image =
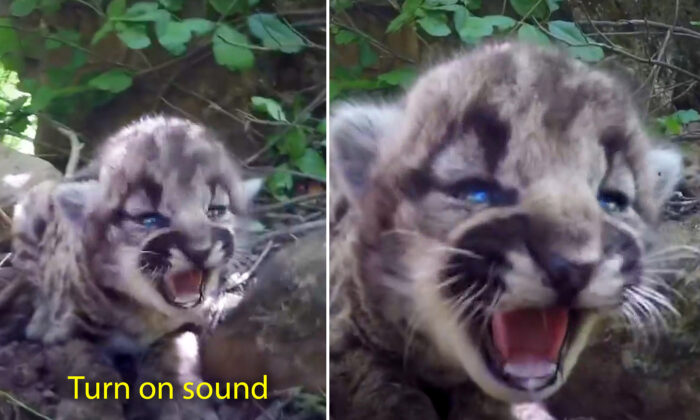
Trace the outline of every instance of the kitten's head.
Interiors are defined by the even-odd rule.
[[[545,398],[561,386],[572,368],[598,315],[618,311],[635,323],[654,323],[667,308],[668,300],[656,290],[654,276],[647,263],[647,232],[654,226],[660,208],[679,178],[680,158],[674,151],[652,149],[627,92],[611,77],[561,53],[508,42],[485,46],[446,62],[425,73],[400,102],[380,104],[346,104],[338,107],[331,120],[331,152],[335,202],[348,207],[358,242],[355,253],[367,306],[422,336],[454,371],[464,370],[483,390],[498,398],[513,401]]]
[[[68,217],[84,230],[87,249],[93,256],[91,264],[99,282],[146,305],[171,315],[190,308],[206,307],[207,300],[219,294],[225,278],[236,270],[238,258],[246,252],[244,233],[248,203],[261,184],[256,180],[244,181],[236,164],[212,132],[197,124],[177,118],[153,117],[140,120],[122,129],[105,142],[91,166],[97,179],[67,183],[59,188],[58,200]]]

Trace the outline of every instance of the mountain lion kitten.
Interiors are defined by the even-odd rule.
[[[14,265],[25,279],[36,286],[36,310],[26,330],[27,337],[49,344],[60,344],[77,338],[96,345],[95,358],[106,358],[120,369],[127,380],[129,375],[118,362],[131,357],[136,382],[143,380],[176,382],[180,378],[196,381],[196,368],[184,369],[185,364],[196,365],[196,339],[191,332],[212,326],[226,303],[225,280],[238,269],[245,248],[242,229],[245,225],[247,204],[260,182],[243,180],[237,165],[214,135],[200,125],[177,118],[149,117],[128,125],[106,141],[83,176],[63,182],[40,184],[16,207],[14,225]],[[208,418],[200,408],[187,418]],[[69,375],[91,377],[91,372],[68,371]]]
[[[673,151],[652,148],[628,93],[610,76],[557,51],[509,42],[488,44],[431,68],[398,102],[343,103],[332,113],[330,138],[333,188],[331,226],[331,416],[336,419],[412,419],[465,418],[471,412],[459,402],[473,383],[490,396],[509,402],[541,400],[555,392],[569,376],[596,320],[605,314],[619,314],[638,329],[662,323],[664,313],[673,309],[646,271],[650,231],[680,175],[680,157]]]

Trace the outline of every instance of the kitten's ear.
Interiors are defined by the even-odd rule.
[[[397,124],[401,124],[402,110],[400,106],[396,104],[347,103],[337,107],[331,115],[330,124],[330,152],[333,187],[339,189],[341,194],[347,196],[351,202],[357,202],[366,192],[370,175],[375,165],[380,148],[380,142],[384,140],[386,134],[392,129],[396,130]]]
[[[654,197],[658,203],[664,203],[671,197],[682,177],[683,166],[681,154],[676,150],[665,148],[656,148],[649,151],[647,158],[647,162],[654,176]]]
[[[254,197],[260,192],[264,183],[264,178],[251,178],[243,181],[243,187],[244,197],[247,202],[251,202]]]
[[[68,220],[79,227],[83,227],[88,216],[99,199],[99,184],[95,181],[87,181],[85,182],[67,182],[58,185],[54,193],[58,209],[63,216]]]

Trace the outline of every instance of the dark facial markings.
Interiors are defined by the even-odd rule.
[[[147,272],[151,272],[168,267],[172,249],[177,248],[196,266],[203,269],[206,261],[210,254],[211,249],[201,250],[194,250],[189,247],[190,239],[187,235],[179,231],[168,231],[151,239],[143,248],[139,263]],[[221,241],[224,259],[229,259],[233,255],[234,245],[234,238],[228,230],[216,227],[212,227],[210,233],[213,245]]]
[[[490,106],[476,105],[465,114],[464,121],[464,131],[473,130],[477,136],[484,156],[488,171],[493,175],[496,171],[499,163],[504,157],[506,153],[511,131],[509,124],[501,120],[496,109]]]

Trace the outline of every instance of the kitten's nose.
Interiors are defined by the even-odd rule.
[[[573,302],[577,295],[590,281],[594,267],[594,263],[582,263],[574,262],[555,253],[550,253],[543,258],[539,258],[539,262],[546,274],[545,284],[553,288],[556,292],[558,296],[558,303],[567,306]]]

